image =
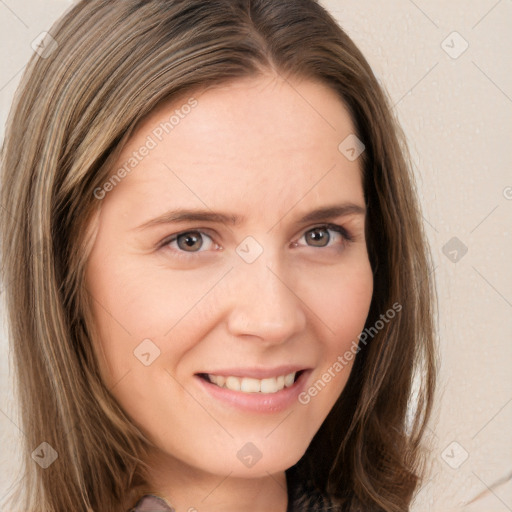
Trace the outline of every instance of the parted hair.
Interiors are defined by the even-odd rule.
[[[93,192],[113,173],[112,165],[139,122],[162,102],[213,86],[271,72],[284,78],[313,79],[330,86],[350,112],[356,132],[366,148],[360,158],[367,211],[365,230],[369,257],[374,277],[374,292],[365,328],[371,329],[394,304],[401,305],[400,312],[361,344],[347,385],[297,465],[302,478],[338,501],[344,511],[407,511],[424,474],[426,425],[431,415],[436,375],[435,288],[431,272],[431,256],[423,229],[415,182],[404,138],[388,97],[360,50],[326,10],[315,0],[84,0],[73,5],[48,32],[54,40],[43,44],[46,54],[34,53],[24,73],[10,113],[2,149],[0,226],[3,288],[24,445],[22,472],[9,509],[50,512],[75,511],[126,512],[145,488],[147,475],[144,460],[151,443],[130,420],[102,381],[93,345],[94,321],[83,275],[91,245],[90,222],[101,205]],[[45,470],[32,460],[31,454],[44,440],[58,453],[58,459]]]

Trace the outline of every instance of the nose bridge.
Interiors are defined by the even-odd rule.
[[[250,335],[257,336],[267,341],[274,342],[284,341],[295,333],[303,329],[305,325],[305,316],[302,303],[293,291],[286,274],[285,266],[279,263],[277,255],[271,255],[269,251],[265,251],[258,259],[250,264],[243,262],[236,268],[237,277],[233,289],[231,308],[229,315],[228,327],[233,335]]]

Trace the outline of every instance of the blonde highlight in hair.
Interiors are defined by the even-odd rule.
[[[78,2],[49,30],[59,46],[46,59],[33,55],[15,97],[2,150],[1,217],[2,267],[9,329],[24,436],[25,466],[19,492],[11,499],[25,511],[59,512],[63,510],[126,511],[147,488],[145,458],[151,443],[127,416],[102,381],[93,343],[97,336],[83,273],[94,236],[94,220],[102,203],[93,194],[112,172],[112,165],[139,122],[163,101],[175,101],[207,88],[271,71],[282,76],[317,80],[331,86],[350,111],[359,137],[366,145],[363,161],[365,199],[368,206],[366,231],[369,255],[374,275],[374,294],[366,326],[370,326],[394,303],[402,304],[400,316],[380,330],[358,355],[344,391],[297,466],[301,476],[337,499],[348,510],[397,512],[407,510],[421,479],[421,440],[431,412],[435,380],[434,291],[429,254],[404,141],[387,100],[363,55],[327,12],[316,1],[275,2],[271,0],[92,0]],[[29,455],[44,440],[58,452],[58,459],[46,470],[36,465]],[[414,375],[422,376],[412,423],[407,421]]]

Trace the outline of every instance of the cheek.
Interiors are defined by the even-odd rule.
[[[317,319],[312,321],[317,327],[316,332],[321,348],[317,367],[306,389],[299,397],[299,403],[310,411],[307,417],[312,431],[318,429],[343,390],[350,375],[358,349],[358,338],[367,319],[373,293],[373,275],[368,259],[361,258],[361,263],[324,276],[317,276],[314,287],[310,279],[308,289],[303,289],[304,296],[308,298],[308,305]]]
[[[343,268],[335,272],[328,272],[313,279],[309,279],[304,285],[303,296],[308,298],[308,306],[316,315],[319,322],[323,325],[326,337],[331,345],[342,344],[349,338],[359,334],[363,329],[369,310],[373,293],[373,275],[368,261],[362,260],[360,265]]]
[[[91,259],[88,271],[87,285],[92,297],[93,315],[99,338],[94,340],[96,352],[99,356],[101,374],[104,382],[124,410],[137,425],[161,432],[167,429],[168,417],[156,419],[155,413],[165,402],[159,393],[172,395],[171,390],[178,392],[173,386],[173,381],[168,372],[174,374],[176,362],[189,350],[193,337],[188,329],[188,336],[184,336],[183,327],[188,314],[192,314],[194,306],[207,290],[208,282],[187,281],[186,273],[164,273],[153,266],[138,265],[118,259],[106,265],[104,258],[101,265]],[[186,402],[180,406],[182,411],[190,404]]]
[[[112,271],[106,271],[107,266],[90,266],[88,287],[96,302],[96,310],[106,309],[111,315],[110,320],[115,320],[130,333],[139,336],[163,336],[205,296],[216,280],[217,272],[201,273],[176,272],[164,269],[152,263],[145,265],[137,262],[131,263],[118,261],[109,265]]]

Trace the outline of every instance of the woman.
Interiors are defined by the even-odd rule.
[[[432,286],[428,251],[400,134],[382,90],[361,53],[323,8],[313,1],[93,0],[76,4],[51,30],[51,38],[27,68],[10,118],[3,156],[1,228],[6,295],[27,453],[31,454],[20,494],[12,500],[24,510],[128,510],[289,511],[308,510],[407,511],[421,481],[421,440],[432,405],[435,371]]]

